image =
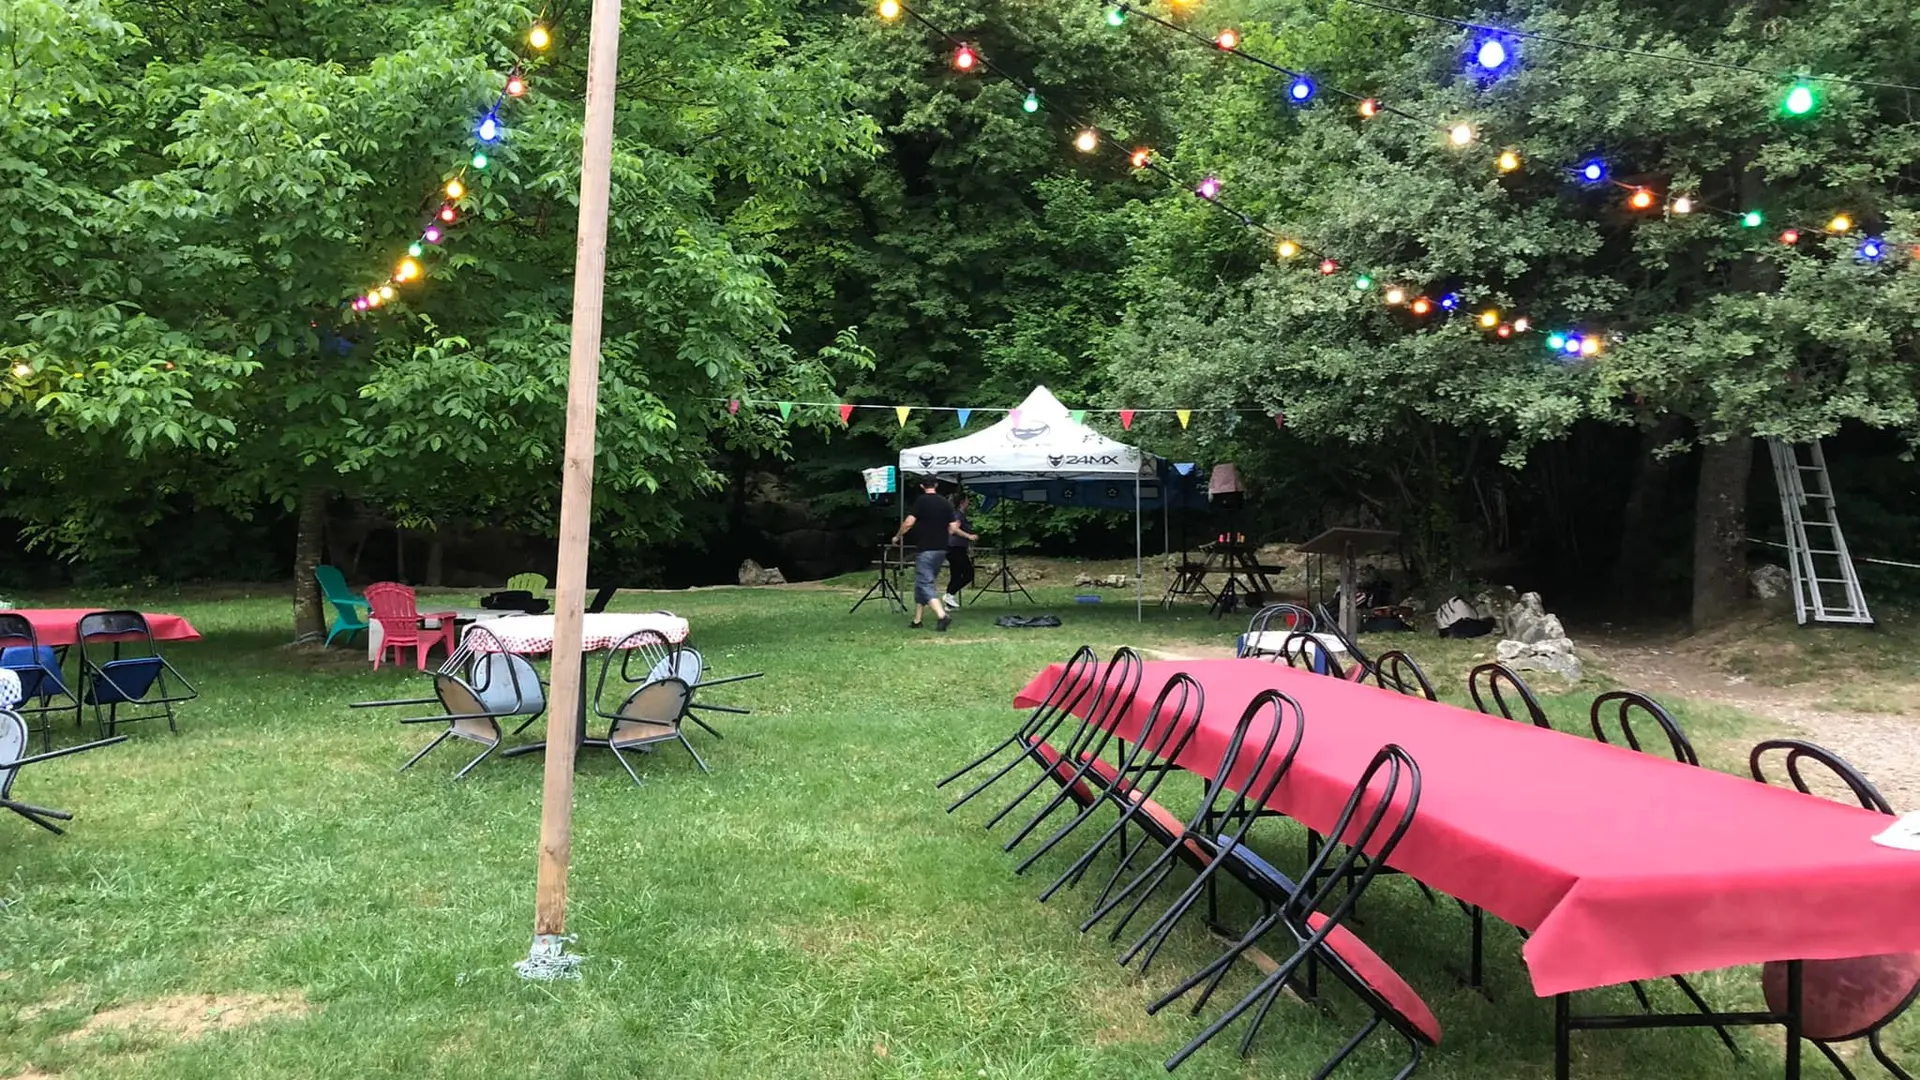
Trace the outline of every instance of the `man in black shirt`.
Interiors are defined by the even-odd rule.
[[[937,494],[937,480],[930,475],[921,479],[922,494],[918,496],[901,524],[896,540],[910,535],[916,548],[914,596],[915,608],[912,627],[922,626],[924,609],[930,606],[937,617],[936,630],[944,632],[949,628],[951,617],[941,602],[936,586],[937,577],[947,556],[949,539],[958,526],[952,506]]]

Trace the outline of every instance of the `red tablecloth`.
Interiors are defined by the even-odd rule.
[[[70,609],[13,609],[10,613],[26,616],[33,624],[40,643],[47,646],[71,646],[78,642],[78,623],[83,615],[106,609],[94,608]],[[178,641],[200,640],[201,635],[183,617],[165,613],[143,612],[155,640]]]
[[[1532,932],[1523,952],[1537,994],[1543,996],[1634,980],[1778,959],[1825,959],[1920,950],[1920,854],[1878,846],[1869,839],[1890,824],[1885,816],[1735,776],[1257,660],[1149,662],[1119,734],[1136,735],[1160,687],[1177,671],[1191,674],[1205,690],[1203,721],[1177,764],[1210,777],[1239,716],[1258,691],[1277,687],[1300,703],[1307,721],[1302,748],[1271,807],[1320,831],[1330,827],[1371,757],[1386,742],[1401,744],[1420,766],[1424,783],[1417,818],[1390,862],[1421,881]],[[1054,664],[1015,696],[1016,707],[1037,706],[1061,674]]]

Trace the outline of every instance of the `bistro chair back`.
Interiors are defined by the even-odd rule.
[[[73,815],[67,811],[20,802],[12,798],[12,789],[20,773],[25,767],[56,758],[96,749],[126,740],[126,735],[30,756],[25,753],[31,736],[23,718],[11,710],[0,710],[0,809],[8,810],[57,835],[64,831],[54,821],[71,821]]]
[[[1337,656],[1315,633],[1296,631],[1287,634],[1280,642],[1277,654],[1291,667],[1342,679],[1347,676]]]
[[[1093,689],[1093,673],[1099,663],[1091,647],[1082,645],[1068,660],[1046,698],[1023,719],[1006,739],[935,784],[938,790],[993,760],[1010,748],[1018,751],[1006,763],[947,807],[949,814],[1007,775],[1023,760],[1036,760],[1034,747],[1044,738],[1041,733],[1059,722],[1059,717],[1072,711]]]
[[[1484,714],[1501,716],[1509,720],[1530,722],[1536,727],[1552,729],[1547,715],[1528,685],[1516,672],[1501,663],[1485,663],[1474,668],[1469,672],[1468,689],[1476,709]],[[1513,703],[1508,700],[1509,693],[1524,712],[1525,716],[1516,716]],[[1488,699],[1492,701],[1493,707],[1489,708]]]
[[[21,700],[14,708],[25,718],[38,718],[38,726],[29,721],[29,730],[41,732],[44,749],[51,749],[51,713],[72,711],[76,726],[80,722],[81,703],[65,683],[59,656],[53,647],[40,645],[35,627],[30,619],[17,613],[0,612],[0,667],[14,672],[19,681]],[[38,699],[39,705],[28,704]]]
[[[1276,603],[1261,607],[1251,618],[1246,631],[1236,644],[1236,658],[1266,655],[1270,657],[1278,656],[1281,640],[1295,631],[1310,633],[1318,628],[1313,614],[1305,608],[1291,603]]]
[[[683,733],[692,691],[688,683],[674,676],[650,682],[627,676],[652,666],[643,658],[666,656],[671,645],[658,631],[642,630],[627,635],[617,643],[604,659],[594,699],[595,714],[610,722],[606,743],[637,785],[642,782],[626,753],[662,743],[676,742],[683,746],[703,772],[712,772]],[[602,704],[608,679],[617,661],[620,666],[622,682],[630,686],[637,681],[639,685],[626,693],[610,712]]]
[[[440,645],[449,656],[455,649],[454,629],[456,618],[453,612],[440,612],[423,615],[418,611],[415,591],[407,586],[391,582],[370,584],[366,590],[372,619],[381,626],[381,648],[372,661],[377,671],[388,652],[392,652],[397,663],[402,648],[415,647],[417,668],[424,671],[428,654],[434,645]],[[429,620],[437,623],[431,630],[423,625]]]
[[[323,647],[330,644],[335,637],[367,631],[369,625],[364,612],[369,606],[367,599],[353,594],[339,569],[330,565],[322,564],[315,567],[314,574],[324,599],[334,609],[334,617]]]
[[[1616,690],[1597,695],[1590,707],[1591,726],[1595,739],[1603,743],[1610,743],[1603,715],[1607,706],[1613,706],[1613,720],[1625,744],[1634,751],[1645,752],[1634,726],[1637,716],[1642,716],[1658,728],[1663,735],[1675,760],[1696,766],[1700,764],[1695,750],[1673,717],[1661,706],[1645,694],[1629,690]]]
[[[1891,1058],[1881,1041],[1881,1032],[1920,998],[1920,954],[1890,954],[1835,960],[1807,960],[1802,963],[1802,1035],[1813,1041],[1846,1080],[1855,1080],[1855,1073],[1830,1044],[1866,1038],[1873,1056],[1897,1080],[1912,1080],[1910,1074]],[[1813,796],[1800,765],[1809,759],[1832,773],[1864,808],[1890,816],[1895,813],[1887,799],[1864,775],[1838,755],[1809,741],[1778,739],[1760,742],[1749,755],[1753,778],[1766,784],[1762,757],[1777,752],[1784,754],[1783,768],[1793,788]],[[1762,967],[1762,989],[1769,1010],[1785,1011],[1788,1002],[1787,964],[1773,960]]]
[[[1058,739],[1059,731],[1066,726],[1067,714],[1059,716],[1055,730],[1041,737],[1035,744],[1035,754],[1043,772],[1023,791],[984,824],[991,829],[1050,779],[1058,783],[1069,781],[1015,837],[1016,842],[1065,801],[1083,789],[1084,776],[1111,738],[1120,716],[1132,705],[1144,668],[1140,657],[1133,649],[1125,646],[1118,648],[1103,671],[1091,708],[1066,739]]]
[[[1805,794],[1820,794],[1811,789],[1802,770],[1802,762],[1811,761],[1832,774],[1833,778],[1846,787],[1863,808],[1891,816],[1896,812],[1882,793],[1858,770],[1843,758],[1831,751],[1814,743],[1793,739],[1772,739],[1758,743],[1749,756],[1750,770],[1754,779],[1762,783],[1771,783],[1764,770],[1766,755],[1777,753],[1781,755],[1781,764],[1792,787]]]
[[[1407,696],[1422,697],[1429,701],[1437,701],[1437,695],[1431,683],[1415,660],[1405,651],[1396,649],[1383,653],[1375,662],[1370,672],[1361,681],[1371,681],[1381,688],[1390,689]]]
[[[102,735],[114,736],[118,723],[165,717],[170,731],[177,731],[174,705],[197,698],[197,691],[160,653],[144,615],[134,610],[87,612],[77,623],[77,645],[80,656],[80,700],[92,707]]]
[[[1321,632],[1328,634],[1341,644],[1350,663],[1364,669],[1371,667],[1372,661],[1360,648],[1356,640],[1345,632],[1340,620],[1324,603],[1316,604],[1317,621]]]

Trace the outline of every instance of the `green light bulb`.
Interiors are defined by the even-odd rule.
[[[472,156],[471,163],[473,168],[483,170],[487,168],[488,164],[488,159],[484,153],[477,153]]]
[[[1106,9],[1106,21],[1110,26],[1118,27],[1124,24],[1126,13],[1123,7],[1116,6]]]
[[[1789,91],[1784,103],[1784,109],[1789,115],[1800,116],[1805,115],[1813,111],[1817,105],[1815,93],[1811,86],[1805,83],[1798,83]]]
[[[1039,109],[1041,104],[1036,92],[1030,89],[1023,100],[1022,107],[1025,112],[1029,114],[1036,113]]]
[[[1354,282],[1354,289],[1358,291],[1363,291],[1371,288],[1373,281],[1369,276],[1361,275]]]
[[[418,241],[409,245],[408,252],[411,257],[418,258],[423,254],[423,247]]]
[[[1763,222],[1763,216],[1761,212],[1757,210],[1750,210],[1745,213],[1742,218],[1742,226],[1748,228],[1754,228],[1760,226]]]

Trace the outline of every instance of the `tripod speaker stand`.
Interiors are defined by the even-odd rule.
[[[876,579],[867,591],[849,610],[849,614],[856,612],[858,608],[870,599],[881,598],[902,615],[909,610],[897,586],[897,575],[905,566],[905,548],[893,543],[883,543],[880,547]]]
[[[995,592],[1004,594],[1010,606],[1012,595],[1016,592],[1026,598],[1029,604],[1037,603],[1009,567],[1006,548],[1002,545],[999,549],[999,565],[979,585],[974,595],[974,602],[987,592]]]

